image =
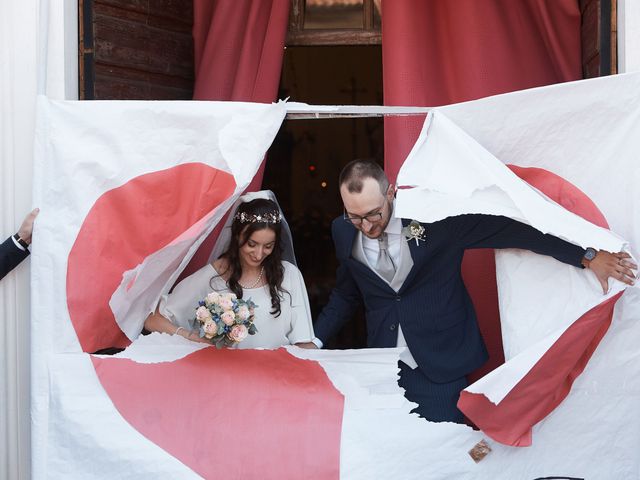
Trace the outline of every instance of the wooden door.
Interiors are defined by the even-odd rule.
[[[193,9],[192,0],[79,0],[79,43],[80,99],[156,99],[163,100],[192,98],[194,75],[193,44],[192,37]]]
[[[193,11],[192,0],[79,0],[79,45],[80,99],[191,99],[193,90],[194,68],[192,35]],[[579,0],[582,17],[582,53],[583,77],[588,78],[617,73],[616,24],[617,0]],[[287,42],[289,46],[304,45],[380,45],[381,33],[378,0],[361,0],[363,23],[360,28],[341,28],[332,30],[314,27],[306,28],[307,4],[302,0],[292,0],[292,15]]]

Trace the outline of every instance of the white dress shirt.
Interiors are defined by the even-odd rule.
[[[402,223],[400,219],[392,216],[385,230],[388,241],[388,253],[396,267],[399,265],[402,236],[401,232],[402,228]],[[375,266],[376,264],[379,252],[379,241],[376,239],[372,239],[362,234],[362,242],[365,255],[370,266]]]
[[[401,231],[403,227],[401,219],[394,216],[395,206],[395,200],[391,217],[385,231],[388,241],[388,252],[396,268],[400,263],[400,259],[401,243],[403,240]],[[365,255],[370,266],[375,267],[379,252],[379,240],[362,235],[362,242]],[[406,347],[407,345],[400,325],[399,325],[398,332],[397,347]]]

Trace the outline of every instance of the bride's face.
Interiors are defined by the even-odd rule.
[[[241,246],[239,251],[241,264],[242,263],[243,267],[255,268],[260,267],[263,261],[272,253],[276,243],[276,233],[269,228],[265,228],[253,232],[245,243]]]

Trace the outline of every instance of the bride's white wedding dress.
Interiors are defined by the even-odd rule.
[[[301,342],[310,342],[314,335],[307,293],[303,278],[297,267],[283,260],[284,272],[282,287],[285,291],[281,296],[281,314],[276,317],[270,313],[272,309],[270,292],[267,285],[250,289],[243,289],[243,298],[252,300],[256,305],[254,323],[258,331],[255,335],[248,335],[236,348],[273,348]],[[226,282],[210,263],[180,282],[171,293],[162,297],[159,306],[159,313],[169,319],[174,325],[192,330],[197,304],[209,293],[214,290],[220,293],[229,292]]]

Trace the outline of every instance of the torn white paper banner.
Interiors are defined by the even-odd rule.
[[[553,172],[577,187],[589,197],[603,214],[612,231],[629,241],[630,252],[637,258],[637,246],[640,242],[640,222],[636,221],[640,202],[640,169],[636,163],[640,145],[640,74],[632,73],[544,87],[443,107],[441,112],[497,159],[505,163],[525,167],[537,167]],[[536,341],[552,334],[557,325],[555,317],[548,312],[577,311],[589,309],[589,294],[573,296],[571,302],[551,289],[534,294],[520,285],[527,285],[533,272],[526,258],[532,257],[540,269],[537,286],[543,289],[545,281],[565,287],[567,282],[558,277],[557,262],[527,252],[495,251],[502,329],[506,357],[510,358]],[[632,322],[640,316],[640,305],[636,296],[627,292],[617,304],[616,318]],[[593,285],[591,297],[598,296],[599,286],[593,276],[586,275]],[[595,245],[599,238],[596,232],[589,231],[585,240]],[[539,298],[534,308],[530,308],[527,298]],[[576,236],[574,242],[584,244],[584,237]],[[617,251],[615,242],[608,250]],[[582,305],[573,310],[574,302]],[[623,310],[627,313],[622,318],[619,313]]]
[[[284,103],[270,105],[216,102],[141,102],[137,101],[55,102],[41,97],[38,102],[34,175],[34,203],[41,206],[36,233],[38,240],[33,250],[32,289],[39,292],[32,308],[32,368],[33,478],[43,478],[57,460],[49,446],[60,440],[47,434],[50,425],[61,421],[58,396],[67,396],[56,383],[52,391],[52,366],[60,364],[55,357],[129,344],[116,322],[108,301],[118,287],[113,306],[119,321],[129,320],[135,327],[126,331],[132,336],[163,291],[169,288],[194,251],[222,214],[249,183],[277,132],[286,113]],[[60,370],[56,381],[66,385],[73,380],[58,377],[73,374],[73,368]],[[122,275],[132,269],[122,286]]]
[[[598,227],[552,202],[519,178],[475,140],[438,110],[434,110],[427,118],[420,136],[398,174],[398,185],[412,188],[398,190],[397,215],[402,218],[411,218],[426,222],[433,222],[451,216],[467,213],[477,213],[506,216],[531,225],[544,233],[548,233],[580,245],[613,251],[620,251],[624,245],[624,241],[612,232]]]
[[[620,251],[624,245],[624,241],[608,230],[599,227],[564,209],[544,196],[519,178],[501,162],[441,113],[437,110],[431,113],[418,140],[398,175],[398,185],[415,187],[399,190],[396,208],[399,217],[416,219],[423,222],[433,222],[454,215],[477,213],[506,216],[533,226],[544,233],[549,233],[574,243],[610,251]],[[469,391],[483,393],[494,403],[498,403],[530,369],[573,321],[604,300],[597,282],[591,273],[550,259],[539,259],[537,255],[532,255],[532,265],[527,265],[525,278],[514,279],[509,267],[505,269],[505,275],[511,275],[500,290],[502,297],[518,288],[528,291],[528,300],[521,304],[509,305],[519,313],[519,323],[525,326],[536,324],[535,320],[542,316],[552,319],[553,331],[538,330],[528,337],[528,344],[515,349],[508,341],[508,360],[518,353],[517,361],[510,362],[469,387]],[[625,287],[621,282],[615,282],[606,298],[614,296]],[[540,298],[548,299],[541,306]]]
[[[55,105],[40,118],[48,127],[38,129],[34,192],[35,204],[48,206],[40,213],[33,250],[33,272],[32,343],[33,478],[55,478],[67,476],[82,478],[197,478],[195,471],[149,439],[124,419],[99,381],[92,357],[80,351],[86,334],[99,336],[100,321],[85,331],[73,329],[67,293],[80,285],[74,301],[101,288],[110,264],[120,260],[106,244],[87,255],[89,274],[83,281],[69,283],[68,272],[71,251],[89,212],[100,198],[139,177],[192,163],[194,148],[208,151],[206,134],[216,130],[205,118],[212,106],[204,102],[110,102],[103,109],[100,102],[72,102]],[[311,352],[340,391],[347,396],[340,443],[340,477],[351,479],[388,478],[533,478],[554,475],[601,478],[630,478],[638,469],[638,460],[634,447],[640,440],[637,405],[640,394],[640,371],[634,358],[640,338],[636,322],[627,321],[638,313],[637,288],[618,301],[614,323],[589,364],[588,371],[574,382],[574,392],[536,428],[536,442],[528,449],[516,449],[492,444],[493,452],[477,466],[465,452],[483,435],[458,425],[430,424],[406,413],[409,403],[402,403],[394,380],[398,350],[351,352]],[[564,105],[563,98],[573,99],[572,90],[594,89],[594,98],[602,98],[599,85],[622,96],[620,102],[630,106],[630,84],[611,77],[608,83],[581,84],[514,94],[514,100],[495,98],[490,105],[480,100],[445,111],[456,123],[467,114],[473,127],[464,129],[475,137],[502,135],[499,119],[513,117],[509,124],[522,125],[520,117],[548,102],[543,110],[564,112],[571,107],[578,113],[565,121],[575,122],[586,116],[583,107]],[[633,243],[638,241],[631,213],[638,210],[637,194],[628,187],[639,179],[628,154],[605,159],[630,174],[615,181],[619,189],[609,189],[603,210],[613,227]],[[548,148],[583,153],[581,140],[552,138]],[[612,185],[604,174],[586,189],[572,172],[558,171],[593,197],[594,184]],[[547,115],[524,123],[527,129],[550,122],[561,132],[562,118]],[[122,235],[128,250],[156,235],[153,224],[137,239]],[[163,426],[149,400],[138,405],[153,425]],[[214,209],[209,209],[151,252],[169,244]],[[618,105],[614,110],[623,132],[636,132]],[[128,219],[140,205],[120,204],[118,218]],[[169,420],[193,413],[177,402],[170,411]],[[293,458],[309,477],[314,458]],[[503,314],[503,322],[513,326],[508,335],[518,335],[518,320]],[[171,352],[171,346],[161,345],[154,351],[158,361]],[[513,149],[504,157],[518,164],[527,160]],[[165,135],[170,124],[182,130],[179,140]],[[164,152],[174,147],[185,155],[166,159]],[[145,253],[119,272],[136,267],[150,252]],[[585,157],[599,173],[606,172],[596,159]],[[106,230],[120,233],[120,224],[105,222]],[[170,199],[179,192],[175,183],[167,182]],[[511,138],[524,138],[522,131],[510,129]],[[120,275],[106,297],[106,301],[122,281]],[[617,154],[622,154],[619,139],[613,138]],[[594,173],[584,168],[576,173],[587,177]],[[172,228],[171,223],[159,225],[158,232]],[[183,358],[191,346],[183,346],[178,357]],[[105,125],[99,122],[103,113],[110,119]],[[100,270],[90,258],[101,258]],[[108,161],[101,160],[106,151],[113,157]],[[230,479],[228,465],[220,472]],[[138,223],[125,223],[122,232]],[[637,144],[624,149],[638,151]],[[625,143],[640,137],[632,134]],[[543,328],[552,326],[548,318]]]
[[[142,329],[144,320],[155,308],[161,295],[168,292],[199,247],[252,180],[286,113],[285,103],[281,102],[276,105],[259,105],[243,110],[234,104],[232,113],[226,110],[230,104],[221,103],[214,115],[221,118],[218,125],[212,127],[209,148],[207,165],[226,171],[233,175],[234,187],[229,196],[169,244],[145,258],[141,264],[124,273],[122,281],[109,302],[117,323],[130,340],[136,339]],[[177,185],[178,190],[189,188],[188,184]]]
[[[602,159],[592,154],[602,147],[584,150],[583,140],[595,126],[588,112],[594,107],[590,104],[576,102],[572,84],[515,93],[434,110],[427,121],[419,139],[399,173],[398,184],[416,187],[399,191],[397,205],[398,216],[430,222],[454,215],[469,213],[481,213],[511,217],[579,245],[617,251],[629,248],[621,238],[608,230],[598,227],[567,211],[518,178],[502,161],[537,168],[547,156],[545,146],[551,153],[575,144],[583,164],[590,166],[573,173],[573,179],[592,175],[592,171],[602,171]],[[575,321],[621,292],[625,286],[618,281],[610,281],[610,292],[603,297],[599,284],[591,273],[531,253],[497,250],[497,273],[504,346],[507,363],[466,389],[470,393],[481,394],[498,406],[523,380],[558,341]],[[638,76],[625,82],[620,97],[607,106],[625,131],[638,115],[628,109],[628,99],[637,92]],[[579,98],[584,101],[586,90],[593,90],[596,99],[610,88],[601,82],[581,82],[575,86],[583,91]],[[624,192],[630,179],[611,170],[609,176],[601,181],[608,184],[614,176]],[[500,161],[471,135],[482,141],[490,140],[492,146],[500,145]],[[620,152],[619,139],[614,136],[608,138],[594,133],[593,138],[608,142]],[[448,118],[448,112],[466,120],[466,132]],[[611,193],[619,198],[616,208],[626,211],[629,200],[620,198],[620,192]],[[535,135],[529,145],[529,132],[548,132],[546,140]],[[571,138],[563,128],[566,123],[573,123],[569,131],[580,134]],[[621,171],[634,171],[632,157],[627,155],[627,167]],[[522,105],[535,107],[535,114]],[[503,129],[508,125],[509,134],[505,136]],[[630,144],[626,146],[627,153],[634,149]],[[631,203],[637,204],[637,194]]]

